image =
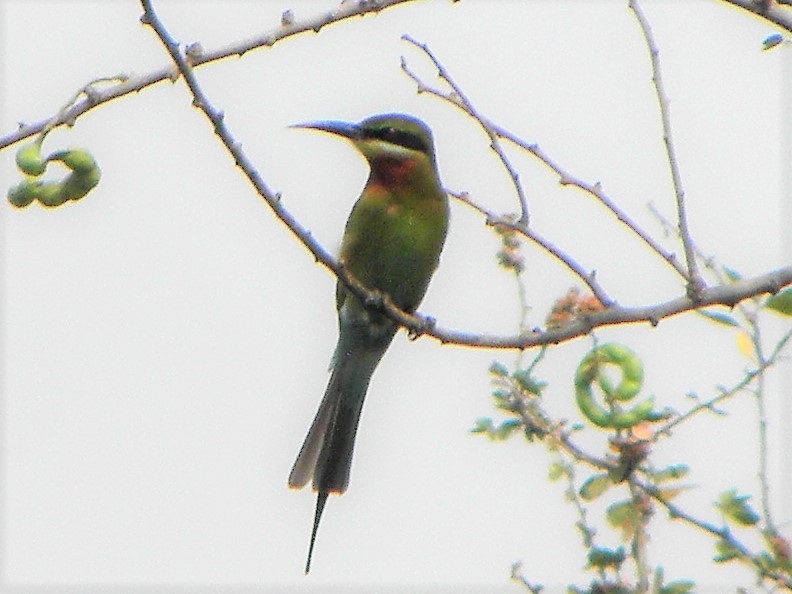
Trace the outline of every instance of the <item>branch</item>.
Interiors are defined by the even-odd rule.
[[[741,9],[772,23],[792,33],[792,9],[789,8],[792,4],[791,0],[720,0],[726,4]],[[784,4],[788,8],[783,8]]]
[[[516,222],[507,216],[500,216],[473,201],[466,192],[453,192],[446,189],[447,193],[486,217],[486,225],[491,226],[501,226],[511,229],[537,244],[554,257],[560,261],[579,277],[590,289],[604,307],[608,307],[616,303],[608,295],[605,290],[596,280],[596,275],[594,271],[590,272],[586,270],[570,256],[521,222]]]
[[[729,285],[705,289],[697,302],[685,296],[658,305],[633,308],[612,307],[596,314],[584,316],[561,328],[546,333],[540,330],[514,336],[496,336],[436,328],[433,318],[405,312],[395,306],[389,296],[369,290],[356,279],[313,238],[284,207],[279,196],[268,187],[226,125],[223,112],[214,108],[200,86],[190,64],[155,13],[150,0],[141,0],[145,12],[141,20],[152,27],[170,55],[193,95],[193,105],[202,111],[212,124],[214,131],[258,193],[275,214],[314,256],[316,260],[332,271],[345,286],[368,307],[380,310],[415,336],[428,335],[443,343],[483,348],[524,349],[563,341],[587,334],[597,327],[616,324],[648,322],[655,326],[661,319],[700,307],[719,304],[731,306],[743,299],[766,293],[773,293],[792,283],[792,266],[756,278]]]
[[[711,523],[699,519],[689,514],[668,500],[658,488],[633,479],[634,484],[647,494],[666,508],[670,518],[679,519],[701,530],[726,542],[730,547],[739,552],[741,558],[748,561],[760,575],[771,579],[788,589],[792,589],[792,580],[788,575],[769,568],[760,556],[752,554],[737,538],[732,535],[729,529],[725,526],[721,528]]]
[[[427,86],[407,65],[406,60],[402,59],[402,70],[416,83],[418,93],[428,93],[456,107],[477,121],[488,133],[509,141],[530,154],[554,172],[558,176],[560,185],[576,187],[595,198],[623,224],[634,233],[653,251],[665,261],[686,281],[690,282],[687,271],[678,261],[675,255],[666,250],[634,222],[604,191],[600,182],[591,184],[574,176],[564,169],[548,155],[535,143],[529,143],[495,123],[473,108],[469,100],[462,101],[457,91],[446,92]],[[406,41],[424,51],[440,73],[444,71],[443,79],[448,80],[447,71],[435,56],[426,49],[426,45],[418,42],[408,36],[402,36]]]
[[[792,331],[786,333],[778,343],[769,357],[762,359],[757,367],[747,372],[745,376],[736,384],[728,390],[722,389],[720,394],[696,405],[685,413],[675,417],[655,431],[653,440],[657,441],[662,436],[671,434],[671,430],[695,415],[704,411],[713,411],[715,406],[743,391],[756,379],[762,377],[765,371],[776,363],[788,341],[792,338]]]
[[[318,32],[327,25],[357,16],[361,16],[415,0],[360,0],[356,2],[343,1],[336,9],[304,19],[295,19],[289,10],[284,13],[279,25],[261,34],[246,40],[239,41],[211,51],[204,51],[198,43],[191,44],[188,49],[190,66],[196,67],[234,56],[241,56],[251,50],[270,47],[283,39],[309,31]],[[78,117],[98,106],[131,93],[135,93],[165,80],[176,81],[180,74],[178,68],[170,66],[142,75],[120,75],[106,78],[123,81],[117,84],[102,88],[96,88],[92,82],[82,88],[67,107],[49,118],[33,123],[20,123],[17,130],[0,137],[0,150],[46,130],[64,125],[72,126]]]
[[[655,42],[651,27],[637,0],[629,0],[629,7],[633,12],[644,36],[650,56],[653,76],[652,80],[654,84],[660,112],[663,132],[663,136],[676,199],[679,234],[681,239],[686,260],[688,277],[688,294],[695,298],[704,286],[704,282],[699,273],[688,225],[686,211],[684,190],[682,186],[681,175],[674,147],[670,119],[668,98],[665,92],[659,61],[659,51]]]
[[[480,116],[470,100],[462,89],[453,79],[448,71],[433,53],[426,44],[422,44],[406,34],[401,37],[409,43],[418,47],[428,56],[438,70],[438,76],[445,81],[451,87],[454,100],[459,105],[478,122],[489,138],[491,149],[496,153],[511,179],[517,193],[521,209],[521,215],[519,221],[523,226],[527,227],[529,222],[529,210],[526,196],[517,172],[504,152],[497,135],[489,121]],[[401,66],[404,72],[419,83],[418,78],[407,67],[406,60],[402,57]]]

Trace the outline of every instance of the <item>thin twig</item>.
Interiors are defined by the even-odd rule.
[[[276,26],[265,32],[245,40],[237,41],[213,50],[202,50],[199,44],[192,44],[189,59],[190,66],[197,67],[235,56],[241,56],[252,50],[271,47],[281,40],[301,33],[313,31],[318,32],[326,25],[354,17],[379,12],[390,7],[417,0],[371,0],[373,1],[341,2],[336,9],[305,18],[283,18]],[[0,137],[0,150],[19,142],[44,130],[65,125],[73,125],[77,118],[98,106],[123,96],[140,91],[155,84],[168,80],[174,83],[180,73],[173,65],[141,75],[123,75],[124,80],[117,84],[101,89],[96,88],[90,83],[82,88],[91,87],[92,91],[79,101],[73,101],[68,110],[59,112],[52,116],[34,123],[20,124],[17,130]],[[107,77],[117,79],[123,77]]]
[[[770,569],[762,558],[757,555],[752,554],[750,550],[737,539],[726,526],[720,527],[692,516],[668,500],[663,494],[661,490],[651,485],[635,480],[635,484],[641,488],[644,492],[665,507],[671,519],[679,519],[708,533],[727,543],[729,547],[739,553],[740,557],[750,563],[759,574],[773,580],[788,589],[792,589],[792,576]]]
[[[568,254],[544,238],[532,229],[507,217],[498,215],[473,201],[467,192],[455,192],[446,190],[448,194],[485,216],[486,224],[490,226],[498,225],[511,229],[537,244],[555,258],[561,262],[582,280],[591,290],[603,306],[609,307],[615,304],[601,285],[597,282],[595,272],[586,270]]]
[[[688,279],[688,295],[695,299],[704,286],[704,282],[698,271],[698,267],[694,252],[686,214],[685,196],[678,162],[674,146],[670,118],[669,102],[664,87],[659,58],[659,50],[656,44],[651,27],[637,0],[629,0],[628,5],[633,12],[643,34],[649,52],[652,69],[652,80],[655,87],[661,118],[664,142],[666,146],[666,153],[675,193],[677,210],[679,233],[681,239],[686,260]]]
[[[145,10],[144,19],[154,28],[193,94],[195,106],[203,112],[212,124],[214,131],[256,190],[276,215],[308,249],[320,263],[332,271],[345,286],[370,307],[379,309],[415,336],[426,334],[445,344],[455,344],[483,348],[522,349],[560,342],[588,334],[594,328],[607,325],[643,322],[658,323],[661,319],[703,306],[720,304],[731,306],[745,298],[764,293],[773,293],[792,282],[792,266],[732,285],[707,289],[697,303],[687,297],[682,297],[657,305],[633,308],[613,307],[604,311],[580,318],[565,326],[548,332],[536,331],[515,336],[496,336],[436,328],[434,319],[405,312],[395,306],[389,296],[370,291],[357,280],[313,238],[283,206],[278,195],[269,188],[226,126],[223,113],[213,107],[201,89],[190,65],[153,11],[150,0],[141,0]]]
[[[765,371],[776,363],[786,345],[792,337],[792,330],[779,341],[771,354],[754,369],[746,373],[742,379],[728,390],[724,390],[716,396],[698,404],[683,414],[674,418],[657,429],[655,433],[655,439],[664,435],[669,435],[672,429],[694,416],[702,412],[714,410],[716,406],[722,402],[731,398],[748,387],[757,377],[761,377]]]
[[[496,154],[509,175],[515,188],[519,200],[521,212],[519,222],[527,227],[530,217],[527,199],[518,173],[511,163],[504,151],[497,135],[489,125],[487,120],[481,117],[464,91],[454,80],[448,71],[426,44],[422,44],[410,36],[405,34],[402,39],[419,48],[428,56],[438,70],[438,76],[446,82],[452,90],[454,98],[465,111],[475,118],[489,138],[491,148]],[[417,80],[416,75],[409,70],[406,61],[402,56],[401,67],[413,80]]]
[[[453,105],[477,121],[487,132],[510,142],[533,156],[557,175],[561,185],[575,187],[590,195],[596,199],[615,216],[617,220],[623,224],[634,233],[677,272],[685,281],[689,282],[688,272],[678,261],[675,255],[666,250],[634,222],[604,191],[600,183],[588,183],[574,176],[564,169],[535,143],[529,143],[494,122],[473,108],[467,98],[463,101],[458,90],[446,92],[427,85],[407,64],[406,60],[402,57],[402,71],[415,82],[419,93],[427,93]],[[426,45],[405,36],[405,40],[424,51],[439,72],[443,72],[443,79],[448,80],[448,71],[429,50]]]
[[[369,290],[351,276],[342,264],[332,257],[294,217],[283,205],[279,194],[270,189],[244,152],[240,143],[236,141],[225,123],[224,112],[214,108],[200,86],[190,65],[180,49],[156,14],[150,0],[140,0],[145,12],[140,21],[151,26],[165,47],[188,86],[193,96],[193,105],[202,111],[212,124],[214,131],[258,193],[277,216],[298,239],[307,247],[317,260],[333,272],[353,293],[369,306],[381,309],[393,319],[416,334],[423,334],[433,324],[432,320],[413,314],[406,313],[395,306],[389,296]]]
[[[792,0],[720,0],[724,3],[743,10],[770,22],[792,33],[792,10],[788,7],[792,6]],[[782,7],[786,4],[787,8]]]

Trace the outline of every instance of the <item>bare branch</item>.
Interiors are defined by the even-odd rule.
[[[646,322],[656,325],[661,319],[700,307],[722,304],[730,307],[741,300],[765,293],[773,293],[792,283],[792,267],[784,268],[753,279],[729,285],[705,289],[698,300],[682,297],[657,305],[632,308],[612,307],[601,312],[582,317],[561,328],[546,332],[539,330],[514,336],[494,336],[436,328],[432,318],[405,312],[395,306],[389,296],[369,290],[358,281],[313,238],[283,206],[278,195],[268,187],[225,124],[223,113],[212,106],[202,90],[188,61],[154,12],[150,0],[140,0],[145,10],[144,22],[152,26],[173,60],[193,95],[193,103],[212,123],[214,131],[256,190],[276,215],[321,263],[333,272],[342,283],[368,306],[380,310],[415,336],[428,335],[443,343],[484,348],[523,349],[560,342],[587,334],[597,327],[618,324]]]
[[[558,176],[561,185],[576,187],[595,198],[604,206],[623,224],[634,233],[677,272],[685,281],[689,282],[687,270],[679,262],[675,255],[666,250],[634,222],[605,192],[599,182],[590,183],[576,177],[564,169],[540,148],[538,144],[525,141],[506,129],[498,125],[472,107],[469,100],[461,101],[459,91],[446,92],[428,86],[407,66],[406,61],[402,58],[402,70],[416,83],[418,92],[433,95],[466,113],[478,122],[488,133],[509,141],[536,158]],[[446,72],[443,76],[447,81],[447,71],[432,53],[426,53],[439,71]],[[415,41],[411,38],[405,37],[407,41],[426,52],[426,46]]]
[[[686,215],[685,196],[673,141],[668,98],[664,89],[659,59],[659,50],[655,42],[651,27],[637,0],[629,0],[629,6],[634,14],[644,36],[650,56],[653,74],[652,78],[656,91],[660,111],[664,142],[676,198],[679,233],[682,242],[686,260],[688,276],[688,293],[691,297],[695,298],[704,286],[704,282],[698,271],[698,267],[694,252]]]
[[[191,66],[196,67],[234,56],[240,57],[251,50],[272,47],[275,43],[292,36],[309,31],[319,32],[326,25],[354,17],[378,12],[387,8],[416,0],[362,0],[354,2],[341,2],[337,8],[322,14],[298,20],[292,15],[288,18],[282,18],[278,25],[266,32],[248,39],[236,42],[211,51],[204,51],[198,42],[189,46],[189,62]],[[123,80],[117,84],[102,88],[97,88],[91,83],[85,85],[68,106],[49,118],[34,123],[20,124],[17,130],[0,137],[0,150],[12,145],[48,129],[65,125],[72,126],[78,117],[98,106],[131,93],[135,93],[155,84],[168,80],[174,83],[180,74],[177,68],[170,66],[142,75],[120,75],[107,78]],[[81,100],[83,89],[90,89]]]
[[[402,39],[419,48],[431,59],[438,71],[439,76],[452,88],[452,101],[473,117],[480,125],[489,138],[492,150],[496,153],[511,179],[518,197],[521,210],[520,223],[527,227],[530,217],[528,203],[519,175],[504,152],[500,142],[498,136],[485,118],[481,117],[469,99],[461,88],[453,79],[448,71],[432,52],[426,44],[421,44],[409,35],[403,35]],[[403,57],[401,65],[404,72],[418,83],[418,78],[408,67],[406,61]]]
[[[724,3],[743,10],[770,22],[792,33],[792,9],[789,8],[792,4],[792,0],[720,0]],[[787,8],[783,8],[785,4]]]
[[[466,192],[452,192],[447,190],[447,193],[486,217],[486,224],[490,226],[498,225],[512,229],[538,245],[569,268],[573,272],[588,286],[603,306],[609,307],[615,303],[608,295],[604,288],[597,282],[595,272],[586,270],[568,254],[544,238],[535,231],[522,223],[513,221],[508,217],[498,215],[473,201]]]

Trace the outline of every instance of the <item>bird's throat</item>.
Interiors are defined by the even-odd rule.
[[[419,164],[416,160],[407,158],[382,157],[375,160],[371,165],[372,183],[388,189],[396,187],[401,187],[409,185],[415,180],[416,172]]]

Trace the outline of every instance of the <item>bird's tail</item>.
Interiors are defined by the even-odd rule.
[[[339,348],[336,354],[333,371],[323,398],[290,474],[288,483],[291,488],[303,488],[312,478],[314,491],[343,493],[348,485],[352,457],[359,419],[371,376],[386,349],[369,350],[365,352],[345,352]]]
[[[334,358],[333,372],[321,403],[291,471],[288,483],[291,488],[303,488],[312,477],[314,490],[318,492],[316,509],[305,573],[309,572],[315,540],[325,503],[329,493],[342,493],[347,489],[357,429],[363,404],[371,377],[394,335],[391,331],[390,336],[385,336],[374,345],[370,343],[364,348],[345,348],[344,339],[340,340]]]

